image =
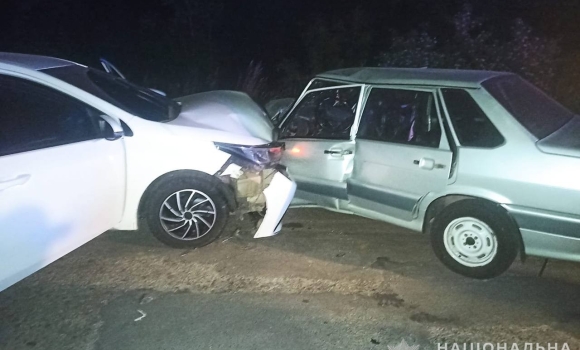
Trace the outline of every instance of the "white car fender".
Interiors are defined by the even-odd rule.
[[[230,155],[218,150],[211,142],[204,140],[196,140],[195,135],[188,137],[184,135],[176,135],[165,129],[158,127],[152,122],[136,118],[127,124],[134,131],[134,136],[125,138],[125,144],[127,155],[127,170],[126,201],[123,219],[114,229],[129,230],[137,229],[137,221],[139,205],[143,195],[151,183],[162,176],[176,170],[189,170],[198,171],[212,175],[220,169],[230,156]],[[184,156],[183,150],[189,150]]]

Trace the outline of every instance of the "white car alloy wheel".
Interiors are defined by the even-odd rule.
[[[159,215],[159,219],[163,228],[166,233],[175,238],[181,240],[196,240],[206,235],[213,227],[216,221],[216,208],[214,203],[208,195],[200,191],[191,189],[184,189],[176,192],[167,197],[160,208]]]
[[[496,236],[491,228],[486,224],[480,220],[472,217],[461,217],[450,222],[445,229],[444,234],[444,245],[449,255],[462,265],[470,267],[476,267],[485,266],[496,257],[498,249],[498,244]]]

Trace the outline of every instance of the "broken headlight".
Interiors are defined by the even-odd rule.
[[[222,151],[230,154],[235,157],[251,163],[255,167],[266,168],[275,166],[280,162],[284,148],[284,143],[275,142],[268,144],[255,146],[243,145],[238,145],[223,143],[216,143],[215,144],[218,149]],[[246,164],[238,164],[242,166]]]

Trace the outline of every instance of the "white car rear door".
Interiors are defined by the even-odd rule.
[[[106,140],[110,127],[100,116],[98,111],[69,96],[45,86],[18,78],[0,75],[0,290],[4,289],[66,254],[112,227],[119,222],[123,213],[125,190],[125,155],[123,139]]]

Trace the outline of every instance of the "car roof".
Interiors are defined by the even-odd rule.
[[[73,65],[77,65],[77,63],[61,59],[51,57],[35,55],[15,53],[0,52],[0,63],[3,63],[27,69],[36,70],[40,70],[52,68],[68,66]]]
[[[354,83],[373,84],[419,85],[428,86],[442,86],[453,87],[476,88],[480,87],[481,83],[493,77],[505,75],[512,75],[513,73],[491,71],[473,70],[445,69],[419,68],[391,68],[369,67],[361,67],[359,68],[350,68],[334,70],[317,75],[317,78],[322,78]]]

